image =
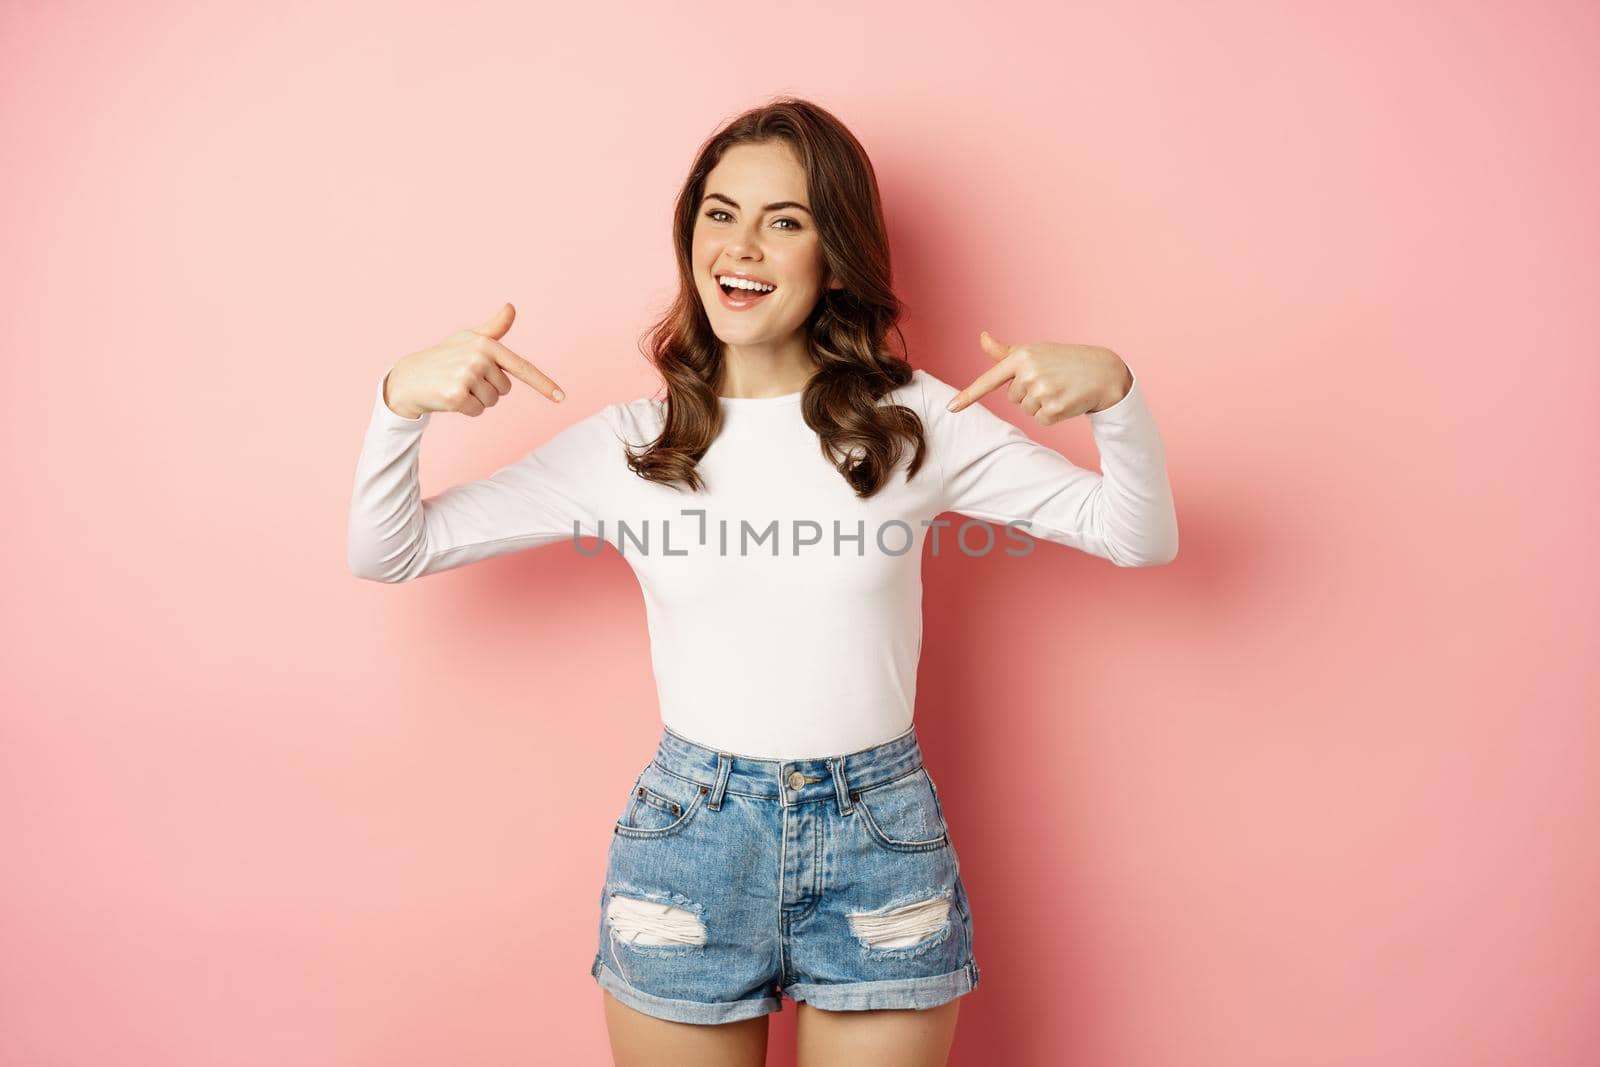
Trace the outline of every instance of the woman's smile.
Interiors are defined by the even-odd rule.
[[[774,284],[741,271],[723,271],[715,273],[714,278],[723,306],[731,310],[740,311],[753,308],[777,288]]]

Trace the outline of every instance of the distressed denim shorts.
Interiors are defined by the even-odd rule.
[[[937,791],[925,768],[913,728],[882,745],[833,757],[779,761],[718,752],[664,728],[656,752],[635,781],[614,828],[600,900],[599,947],[591,972],[600,985],[629,1007],[662,1019],[701,1024],[726,1023],[781,1010],[781,994],[829,1010],[930,1008],[968,992],[978,985],[969,906]]]

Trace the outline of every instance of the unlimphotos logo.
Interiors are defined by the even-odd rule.
[[[853,530],[836,518],[830,521],[831,529],[811,519],[772,519],[762,526],[748,520],[709,519],[706,509],[682,509],[680,514],[695,520],[689,530],[674,526],[670,519],[615,520],[615,544],[620,554],[687,556],[711,547],[719,555],[794,557],[802,555],[864,556],[870,544],[876,551],[892,556],[904,555],[919,544],[918,531],[907,520],[891,519],[878,523],[869,538],[866,520],[856,520]],[[997,537],[993,524],[970,518],[959,525],[954,536],[959,550],[969,557],[985,556],[995,548]],[[1033,552],[1034,539],[1025,532],[1029,520],[1010,520],[1003,526],[1007,539],[1022,547],[1006,547],[1006,555],[1023,556]],[[597,555],[610,540],[606,535],[606,520],[600,519],[593,547],[583,546],[581,522],[574,520],[573,541],[581,556]],[[919,520],[918,525],[931,530],[932,555],[940,555],[940,529],[953,525],[949,520]],[[981,537],[968,536],[973,529],[981,532]]]

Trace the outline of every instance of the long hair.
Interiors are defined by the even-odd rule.
[[[898,326],[902,308],[891,287],[890,253],[875,175],[865,149],[835,116],[810,101],[784,95],[735,117],[701,146],[675,204],[674,241],[681,286],[673,303],[649,330],[641,348],[660,373],[667,389],[665,421],[660,435],[637,455],[630,448],[627,463],[639,477],[698,490],[704,486],[696,467],[721,429],[722,413],[715,390],[722,368],[722,344],[712,329],[695,285],[692,251],[693,230],[708,175],[732,145],[787,142],[805,170],[809,200],[823,251],[824,289],[804,324],[816,368],[800,400],[804,420],[818,435],[821,452],[862,499],[880,490],[909,443],[914,450],[906,478],[920,470],[926,450],[923,421],[909,406],[878,403],[880,397],[911,380],[911,364],[886,348],[890,329],[906,347]],[[827,287],[837,277],[843,288]]]

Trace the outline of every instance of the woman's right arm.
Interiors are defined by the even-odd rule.
[[[357,465],[348,523],[348,567],[355,576],[381,582],[403,582],[472,562],[573,537],[575,525],[585,538],[600,537],[597,489],[601,482],[601,464],[622,464],[620,437],[614,434],[607,407],[563,429],[539,447],[482,479],[455,485],[423,500],[417,475],[422,439],[431,412],[408,420],[385,405],[381,378],[375,393],[372,413]]]
[[[611,405],[577,421],[522,457],[485,478],[453,486],[423,500],[418,475],[422,437],[435,409],[479,414],[510,387],[500,368],[544,391],[555,388],[538,370],[494,342],[494,364],[484,368],[484,342],[455,334],[450,341],[410,356],[380,377],[357,465],[349,513],[347,553],[350,572],[361,578],[388,583],[403,582],[493,556],[548,544],[576,534],[599,537],[599,491],[605,466],[621,463],[621,437],[614,431]],[[496,339],[509,327],[511,317],[503,312],[481,329],[485,338]],[[405,410],[421,412],[409,418],[388,407],[384,385]],[[389,379],[403,369],[402,389]]]

